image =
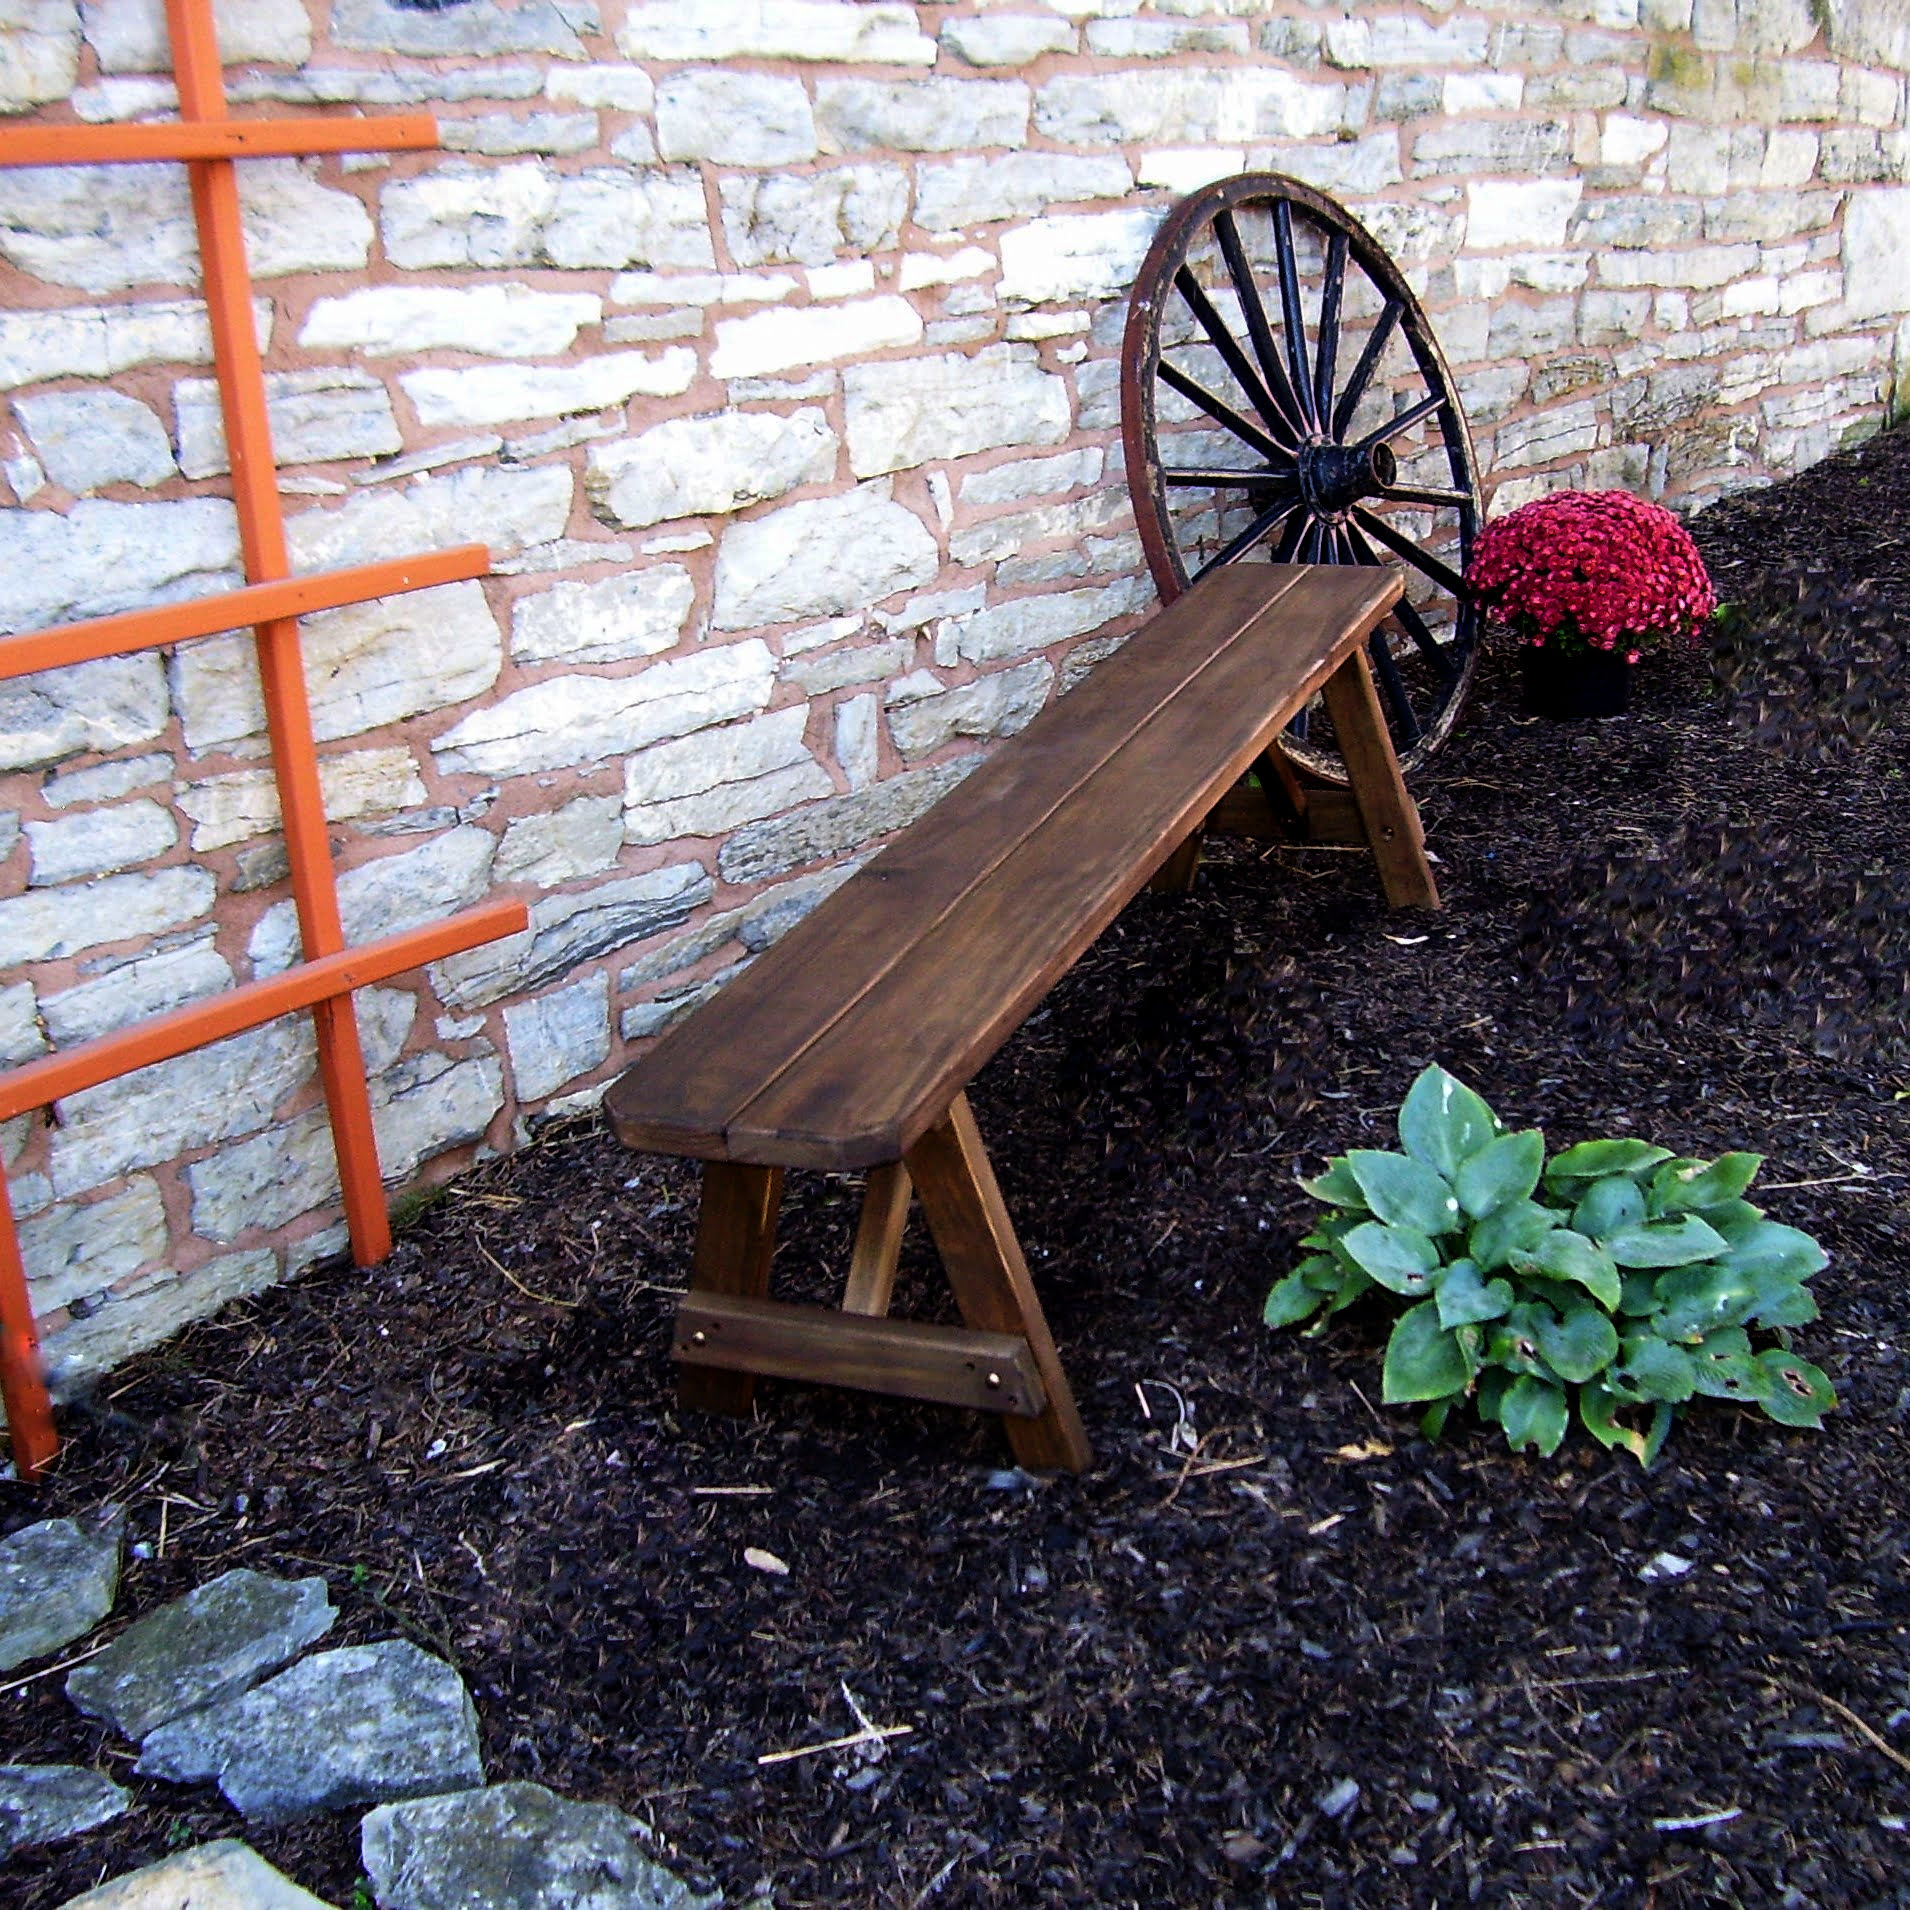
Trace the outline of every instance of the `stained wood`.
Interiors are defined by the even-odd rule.
[[[732,1296],[760,1301],[768,1293],[776,1216],[783,1192],[783,1169],[716,1161],[705,1166],[690,1291],[697,1296]],[[748,1374],[686,1362],[679,1371],[679,1399],[685,1408],[741,1416],[750,1412],[755,1382]]]
[[[1323,846],[1368,848],[1368,843],[1354,791],[1336,787],[1318,787],[1308,790],[1306,817],[1302,824],[1281,815],[1265,789],[1238,784],[1224,794],[1206,821],[1208,834]]]
[[[845,1387],[1014,1416],[1028,1424],[1046,1405],[1041,1378],[1027,1340],[1018,1335],[874,1318],[816,1307],[737,1297],[692,1295],[679,1305],[673,1350],[678,1360],[697,1363],[693,1370],[732,1369],[735,1375],[759,1375]]]
[[[1171,894],[1191,893],[1201,860],[1203,829],[1197,828],[1169,853],[1148,881],[1148,886],[1153,892]]]
[[[1218,570],[1166,610],[1063,700],[1043,711],[1011,748],[998,751],[783,939],[770,962],[759,962],[728,983],[716,999],[670,1032],[607,1092],[604,1107],[620,1139],[633,1148],[719,1159],[728,1157],[728,1127],[750,1098],[822,1036],[852,1000],[908,956],[973,885],[1011,853],[1021,836],[1066,799],[1213,660],[1255,630],[1307,574],[1297,567],[1236,566]]]
[[[912,1200],[912,1183],[907,1169],[900,1161],[876,1166],[869,1173],[842,1306],[844,1312],[875,1317],[887,1315],[895,1281],[900,1248]]]
[[[1406,786],[1386,727],[1366,655],[1362,650],[1351,653],[1325,688],[1326,701],[1368,841],[1376,860],[1387,900],[1393,907],[1440,907],[1436,881],[1426,857],[1422,824]]]
[[[1082,1471],[1092,1462],[1091,1448],[966,1097],[957,1094],[946,1112],[909,1151],[907,1164],[964,1320],[972,1330],[1025,1337],[1047,1399],[1042,1413],[1035,1419],[1009,1418],[1005,1423],[1012,1449],[1023,1467]]]

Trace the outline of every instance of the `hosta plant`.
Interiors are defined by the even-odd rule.
[[[1477,1093],[1435,1065],[1416,1080],[1398,1115],[1403,1152],[1355,1150],[1331,1160],[1324,1174],[1302,1185],[1329,1209],[1302,1242],[1308,1257],[1270,1292],[1263,1317],[1274,1327],[1326,1319],[1376,1289],[1403,1301],[1383,1362],[1385,1401],[1426,1406],[1422,1428],[1436,1438],[1452,1408],[1470,1396],[1482,1418],[1500,1424],[1514,1450],[1557,1451],[1573,1413],[1597,1441],[1652,1463],[1680,1406],[1699,1395],[1755,1404],[1784,1425],[1816,1427],[1837,1402],[1825,1374],[1789,1349],[1787,1330],[1818,1317],[1807,1282],[1828,1258],[1809,1234],[1771,1221],[1744,1197],[1762,1157],[1735,1152],[1706,1163],[1630,1137],[1582,1142],[1548,1158],[1540,1131],[1508,1132]],[[1753,1330],[1776,1338],[1760,1349]]]

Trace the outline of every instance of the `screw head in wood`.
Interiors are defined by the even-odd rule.
[[[703,1330],[698,1330],[693,1333],[692,1338],[694,1344],[700,1345],[706,1343],[707,1335]]]
[[[987,1385],[992,1388],[999,1388],[1002,1383],[1000,1373],[990,1372],[987,1376]]]

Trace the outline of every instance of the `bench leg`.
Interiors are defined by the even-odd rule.
[[[1339,746],[1388,903],[1394,907],[1439,908],[1439,895],[1425,852],[1423,832],[1416,806],[1407,791],[1378,700],[1365,650],[1354,650],[1323,688]]]
[[[1205,824],[1195,828],[1161,863],[1149,880],[1148,887],[1152,893],[1187,894],[1192,891],[1201,858]]]
[[[706,1163],[690,1290],[760,1299],[768,1294],[776,1217],[783,1190],[784,1170],[729,1162]],[[679,1369],[679,1401],[687,1409],[745,1417],[752,1407],[754,1375],[683,1363]]]
[[[913,1189],[908,1169],[899,1161],[870,1170],[842,1306],[842,1311],[876,1318],[888,1314]]]
[[[958,1095],[945,1116],[908,1151],[906,1162],[963,1317],[972,1329],[1025,1337],[1047,1396],[1046,1408],[1036,1419],[1006,1418],[1004,1422],[1016,1459],[1027,1468],[1083,1471],[1091,1462],[1091,1449],[965,1095]]]

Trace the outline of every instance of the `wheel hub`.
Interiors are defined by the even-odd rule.
[[[1362,499],[1382,494],[1397,478],[1397,461],[1391,449],[1383,443],[1348,446],[1320,440],[1300,447],[1299,476],[1302,493],[1309,507],[1320,516],[1338,517]]]

